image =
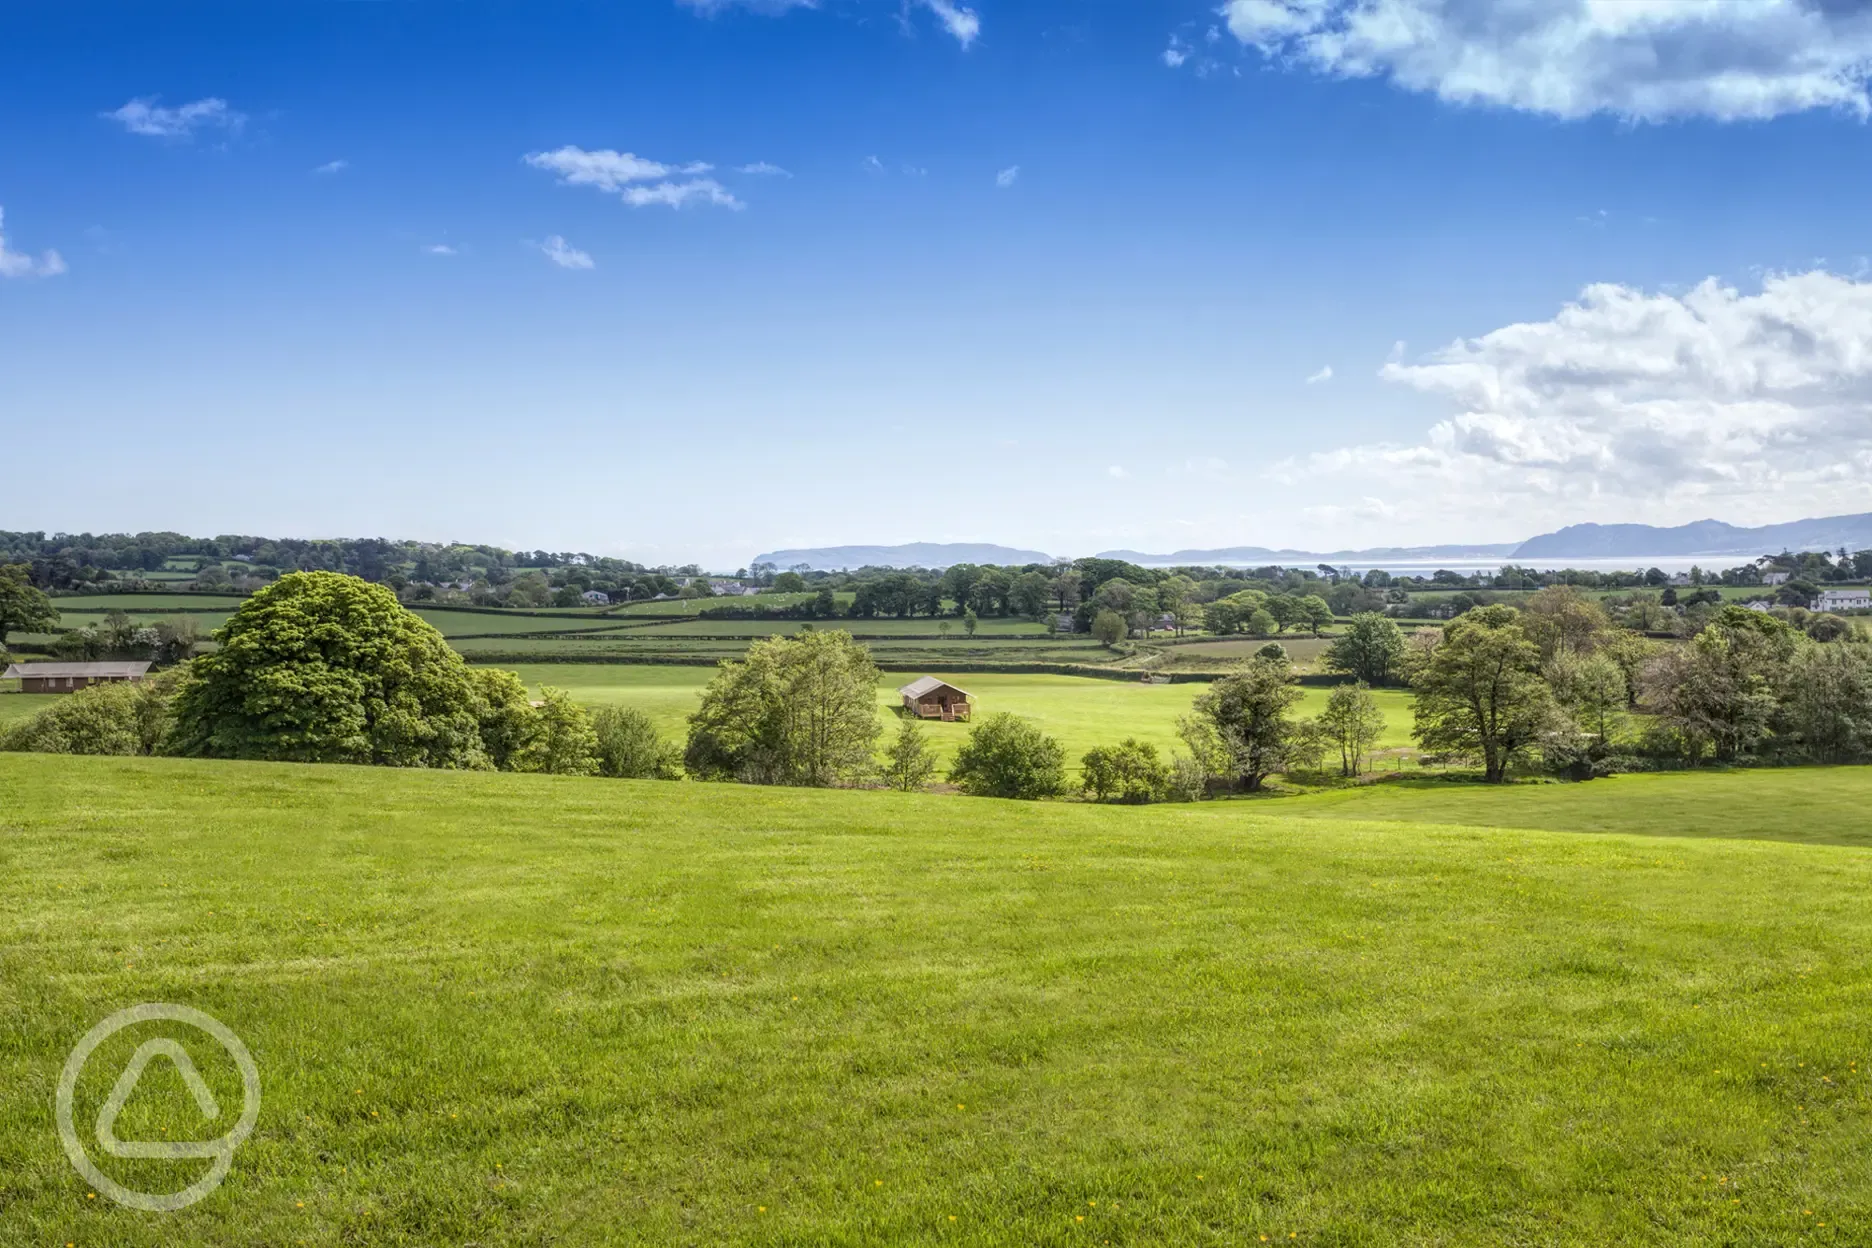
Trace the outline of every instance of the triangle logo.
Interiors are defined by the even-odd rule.
[[[103,1151],[113,1157],[137,1159],[213,1158],[226,1149],[223,1140],[175,1142],[119,1141],[114,1130],[117,1119],[151,1061],[158,1057],[167,1058],[175,1068],[205,1119],[211,1122],[220,1116],[219,1104],[186,1051],[172,1039],[151,1039],[139,1046],[117,1081],[101,1110],[96,1125],[96,1138]]]

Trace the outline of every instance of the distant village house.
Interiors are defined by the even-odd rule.
[[[580,595],[582,600],[589,605],[610,605],[610,596],[602,591],[587,590]]]
[[[47,694],[75,692],[96,684],[131,682],[143,680],[152,666],[148,661],[109,661],[73,663],[45,662],[14,663],[7,667],[2,678],[22,681],[22,692]]]
[[[1810,609],[1821,612],[1832,612],[1854,610],[1872,610],[1872,589],[1828,589],[1819,593],[1814,600]]]

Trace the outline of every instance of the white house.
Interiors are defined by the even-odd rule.
[[[1832,612],[1852,610],[1872,610],[1872,589],[1828,589],[1818,594],[1812,604],[1811,610],[1822,612]]]
[[[1776,586],[1786,583],[1790,578],[1790,574],[1786,572],[1776,571],[1763,573],[1762,584],[1769,586]]]
[[[590,605],[610,605],[610,599],[608,595],[601,591],[587,590],[580,595],[583,601]]]
[[[1765,601],[1756,600],[1744,604],[1748,610],[1757,612],[1766,613],[1772,611],[1772,605]]]

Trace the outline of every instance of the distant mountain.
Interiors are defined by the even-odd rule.
[[[1511,551],[1515,559],[1587,558],[1714,555],[1750,557],[1790,550],[1866,549],[1872,546],[1872,512],[1852,515],[1807,519],[1752,528],[1740,527],[1714,520],[1704,520],[1670,528],[1636,524],[1577,524],[1527,540]]]
[[[960,563],[1006,565],[1061,562],[1056,557],[1039,552],[983,543],[911,543],[897,546],[849,546],[784,550],[760,554],[752,562],[773,564],[785,571],[803,564],[815,570],[834,571],[868,566],[906,568],[912,567],[945,568]]]
[[[1335,564],[1367,564],[1377,561],[1425,561],[1441,559],[1466,560],[1504,558],[1516,550],[1517,543],[1469,545],[1442,545],[1418,547],[1395,547],[1316,552],[1250,546],[1209,549],[1188,549],[1165,554],[1153,554],[1128,550],[1102,551],[1097,557],[1122,560],[1142,566],[1277,565]]]

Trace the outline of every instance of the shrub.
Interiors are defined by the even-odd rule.
[[[156,753],[166,734],[171,690],[169,680],[154,680],[96,685],[67,696],[0,735],[0,748],[8,751],[87,755],[146,755]]]
[[[1058,795],[1065,788],[1064,751],[1060,744],[1032,722],[1004,711],[989,717],[974,728],[958,752],[948,777],[965,793],[976,796],[1033,799]]]
[[[599,739],[593,728],[590,716],[561,689],[542,688],[540,707],[534,708],[537,728],[515,759],[514,770],[569,775],[592,775],[600,769]]]
[[[1138,804],[1164,800],[1168,795],[1171,782],[1171,771],[1160,759],[1155,746],[1128,738],[1115,747],[1095,747],[1082,757],[1082,791],[1096,800]]]
[[[647,714],[635,708],[603,707],[592,714],[591,723],[595,735],[599,774],[613,778],[674,780],[682,775],[682,756],[680,748],[662,738]]]
[[[1129,630],[1124,616],[1114,610],[1106,609],[1097,612],[1092,621],[1091,632],[1096,639],[1107,647],[1113,646],[1126,637]]]

